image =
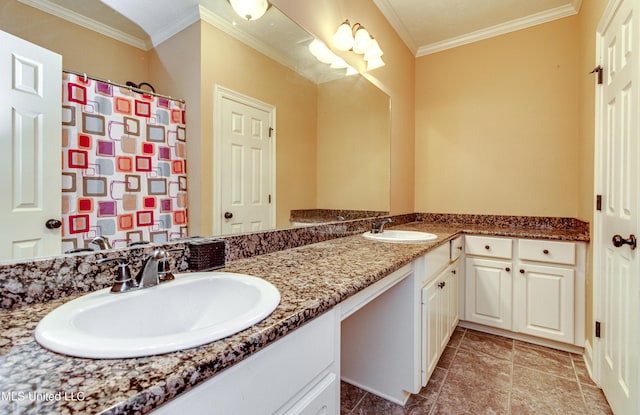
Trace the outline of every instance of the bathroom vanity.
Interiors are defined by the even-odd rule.
[[[339,386],[341,378],[396,402],[401,402],[426,383],[459,318],[464,321],[471,309],[465,300],[471,271],[465,266],[475,253],[465,251],[464,238],[469,235],[505,238],[515,244],[533,239],[544,241],[568,241],[584,247],[588,234],[563,230],[451,225],[436,223],[414,222],[398,228],[435,233],[437,240],[420,244],[383,243],[369,240],[358,234],[244,259],[228,262],[225,271],[248,274],[263,278],[275,285],[281,293],[281,303],[269,317],[252,327],[229,337],[195,348],[161,355],[129,359],[93,360],[68,357],[51,352],[39,346],[33,338],[33,330],[38,321],[55,308],[80,294],[2,311],[0,338],[0,389],[16,393],[15,399],[0,401],[1,411],[119,414],[137,412],[173,413],[184,404],[184,413],[197,413],[199,407],[211,413],[216,407],[226,413],[260,406],[267,413],[315,413],[323,407],[329,413],[339,413]],[[523,266],[526,272],[540,272],[536,260],[525,256],[525,247],[512,262]],[[17,393],[34,391],[63,397],[57,400],[31,400]],[[572,342],[554,341],[556,345],[579,348],[580,332]],[[580,279],[578,262],[585,260],[578,255],[575,264],[574,283]],[[518,331],[521,326],[512,326],[505,333],[532,336]],[[574,302],[574,316],[583,315],[579,300]],[[568,265],[557,264],[553,268],[563,268]]]

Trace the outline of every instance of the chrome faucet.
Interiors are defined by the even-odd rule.
[[[168,260],[169,256],[167,251],[163,249],[156,249],[144,262],[142,268],[134,279],[132,278],[125,258],[121,257],[100,259],[95,262],[98,264],[118,262],[118,269],[111,292],[116,293],[122,293],[139,289],[155,286],[162,282],[174,279],[174,277],[170,270]]]
[[[135,278],[139,288],[145,288],[157,285],[161,282],[160,277],[159,266],[168,260],[168,252],[162,249],[156,249],[145,261],[142,268]],[[163,274],[166,273],[165,267],[163,265],[162,270]],[[165,275],[161,276],[165,278]]]
[[[111,249],[112,247],[107,237],[105,236],[98,236],[94,238],[89,242],[88,247],[93,249],[96,250],[102,250]],[[97,247],[97,249],[96,249],[92,247]]]
[[[383,219],[377,226],[374,222],[372,225],[371,233],[375,234],[382,233],[383,233],[385,224],[391,223],[394,221],[390,218],[385,218],[387,219]]]

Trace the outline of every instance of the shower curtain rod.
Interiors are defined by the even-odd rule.
[[[142,93],[146,95],[150,95],[168,99],[180,102],[185,104],[185,99],[173,98],[173,97],[149,91],[144,90],[115,82],[88,75],[85,73],[64,69],[63,68],[63,72],[76,75],[82,77],[86,79],[91,79],[100,82],[111,84],[111,85],[131,90]]]

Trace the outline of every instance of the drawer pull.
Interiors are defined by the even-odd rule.
[[[490,250],[490,245],[485,245],[485,247],[483,247],[487,250]]]
[[[511,270],[511,268],[510,267],[506,267],[505,270],[505,271],[510,272]]]
[[[520,269],[519,271],[522,275],[523,273],[524,275],[525,271],[524,269]]]
[[[549,254],[549,250],[548,249],[544,249],[543,252],[543,254],[548,255]]]

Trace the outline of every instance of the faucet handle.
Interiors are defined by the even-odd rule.
[[[105,258],[97,260],[95,264],[101,264],[113,262],[118,262],[118,269],[114,280],[114,284],[111,289],[111,293],[120,293],[133,290],[138,288],[138,284],[132,277],[128,266],[125,258],[121,257],[117,257],[113,258]]]
[[[175,279],[175,277],[171,271],[170,266],[169,260],[170,256],[168,254],[170,253],[183,251],[185,249],[179,248],[175,248],[173,249],[163,250],[164,254],[164,257],[158,259],[158,278],[160,282],[170,281]]]

